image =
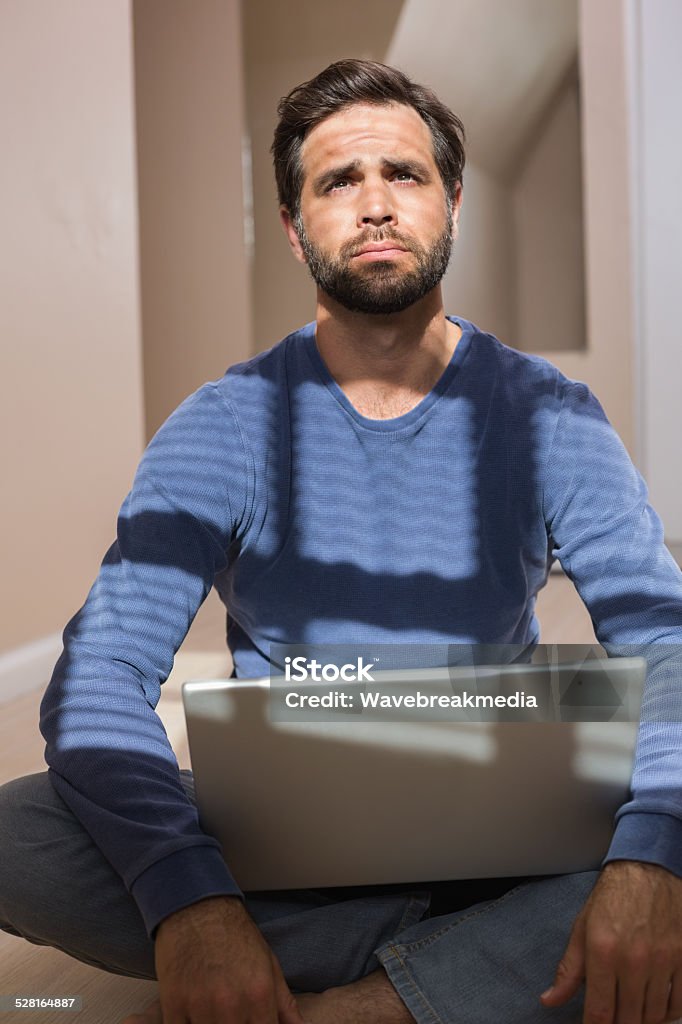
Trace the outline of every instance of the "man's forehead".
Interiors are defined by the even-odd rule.
[[[324,163],[363,157],[362,153],[381,149],[385,157],[392,157],[412,155],[426,161],[434,159],[431,135],[428,127],[414,108],[401,104],[384,104],[380,105],[359,103],[347,107],[335,114],[329,116],[312,130],[304,139],[301,150],[301,158],[305,175],[320,168]]]

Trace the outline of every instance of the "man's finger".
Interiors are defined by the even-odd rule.
[[[673,1021],[682,1016],[682,969],[676,971],[672,979],[672,984],[669,997],[669,1004],[667,1010],[668,1016],[664,1019]]]
[[[557,967],[554,980],[550,988],[543,993],[540,998],[547,1007],[556,1007],[562,1005],[574,996],[582,983],[585,973],[585,931],[582,914],[575,923],[570,939],[563,956]]]
[[[585,996],[584,1003],[583,1024],[614,1024],[616,1019],[617,977],[615,966],[611,963],[608,955],[602,950],[592,948],[587,951],[586,959]]]
[[[668,1014],[668,1010],[671,985],[670,971],[650,977],[645,994],[643,1017],[643,1023],[664,1021]]]
[[[647,969],[630,965],[621,970],[617,982],[617,997],[616,1001],[617,1011],[616,1018],[619,1024],[642,1024],[646,994],[647,985],[649,978]],[[661,1021],[664,1017],[658,1017],[657,1022]]]
[[[279,963],[273,955],[273,972],[275,984],[275,995],[277,1007],[279,1024],[304,1024],[303,1019],[300,1013],[297,1003],[286,982]]]

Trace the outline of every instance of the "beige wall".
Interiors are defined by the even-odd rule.
[[[461,315],[511,345],[516,336],[515,321],[513,264],[514,244],[509,182],[502,181],[474,161],[467,161],[464,173],[463,202],[460,217],[460,231],[454,246],[452,258],[442,284],[446,312]]]
[[[277,199],[269,148],[276,119],[275,110],[279,97],[298,82],[321,68],[318,64],[312,69],[308,63],[301,76],[296,65],[292,68],[285,62],[258,62],[251,60],[246,67],[254,206],[254,253],[252,277],[254,350],[259,351],[269,348],[287,334],[315,317],[315,288],[306,270],[293,259],[279,223]],[[247,39],[246,54],[250,53]]]
[[[2,368],[0,374],[0,434],[3,474],[1,552],[3,608],[0,618],[0,652],[58,631],[81,603],[114,533],[116,509],[127,492],[143,443],[137,280],[131,33],[129,5],[105,0],[4,0],[0,9],[0,115],[3,143],[0,176],[2,239],[0,250]]]
[[[221,376],[228,366],[247,357],[252,352],[248,266],[244,243],[242,168],[243,103],[240,10],[239,0],[203,0],[197,4],[181,0],[136,0],[133,4],[140,219],[140,259],[146,424],[149,438],[178,404],[205,381]]]
[[[678,0],[641,0],[635,5],[637,30],[636,75],[639,122],[633,143],[638,221],[637,278],[639,297],[639,352],[637,381],[640,413],[640,452],[652,502],[663,520],[667,539],[682,565],[682,480],[680,450],[682,431],[682,404],[679,399],[682,376],[682,346],[680,337],[679,310],[682,257],[682,139],[673,126],[679,118],[679,98],[682,93],[682,73],[677,46],[682,33],[682,6]]]
[[[427,83],[464,120],[467,154],[460,238],[443,285],[447,307],[498,335],[507,344],[532,352],[549,337],[548,349],[573,348],[584,333],[580,296],[582,267],[580,240],[574,239],[581,220],[579,127],[574,113],[559,99],[575,69],[578,40],[578,0],[477,0],[476,4],[460,0],[447,4],[440,0],[408,0],[388,54],[416,80]]]
[[[632,267],[635,244],[632,214],[630,143],[632,116],[626,26],[628,0],[581,0],[579,25],[585,241],[587,348],[583,353],[542,352],[568,376],[585,381],[594,390],[631,454],[635,457],[635,411],[633,377],[635,336],[634,291]]]
[[[550,360],[560,351],[585,348],[585,326],[582,197],[581,190],[580,127],[577,103],[577,84],[573,75],[560,88],[515,174],[495,175],[473,160],[466,162],[460,232],[442,288],[447,311],[465,316],[506,343],[526,352],[542,351]]]
[[[577,72],[575,67],[563,84],[551,105],[534,145],[530,146],[514,182],[512,196],[514,246],[513,269],[516,317],[513,343],[525,351],[571,351],[586,348],[581,148],[580,143],[581,132]]]

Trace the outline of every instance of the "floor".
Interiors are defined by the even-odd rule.
[[[84,965],[53,949],[38,947],[0,931],[0,995],[53,995],[82,996],[83,1010],[76,1016],[80,1024],[117,1024],[128,1014],[138,1012],[154,999],[157,984],[115,976]],[[158,710],[181,767],[190,767],[180,690],[182,682],[189,678],[219,678],[229,674],[232,665],[224,647],[224,610],[213,593],[201,609],[182,647],[176,656],[173,672],[164,686]],[[0,782],[29,773],[44,770],[43,741],[37,728],[38,708],[42,694],[40,689],[2,705],[0,732]],[[537,605],[544,643],[595,643],[591,622],[570,581],[562,575],[553,573]],[[30,1024],[61,1024],[72,1016],[63,1012],[31,1010],[2,1013],[2,1024],[14,1021]]]

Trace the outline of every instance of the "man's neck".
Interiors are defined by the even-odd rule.
[[[318,294],[316,341],[318,349],[330,372],[356,409],[371,418],[391,418],[412,409],[431,390],[449,363],[461,334],[460,328],[445,318],[439,286],[422,300],[400,313],[385,316],[353,313],[345,309],[322,293]]]

